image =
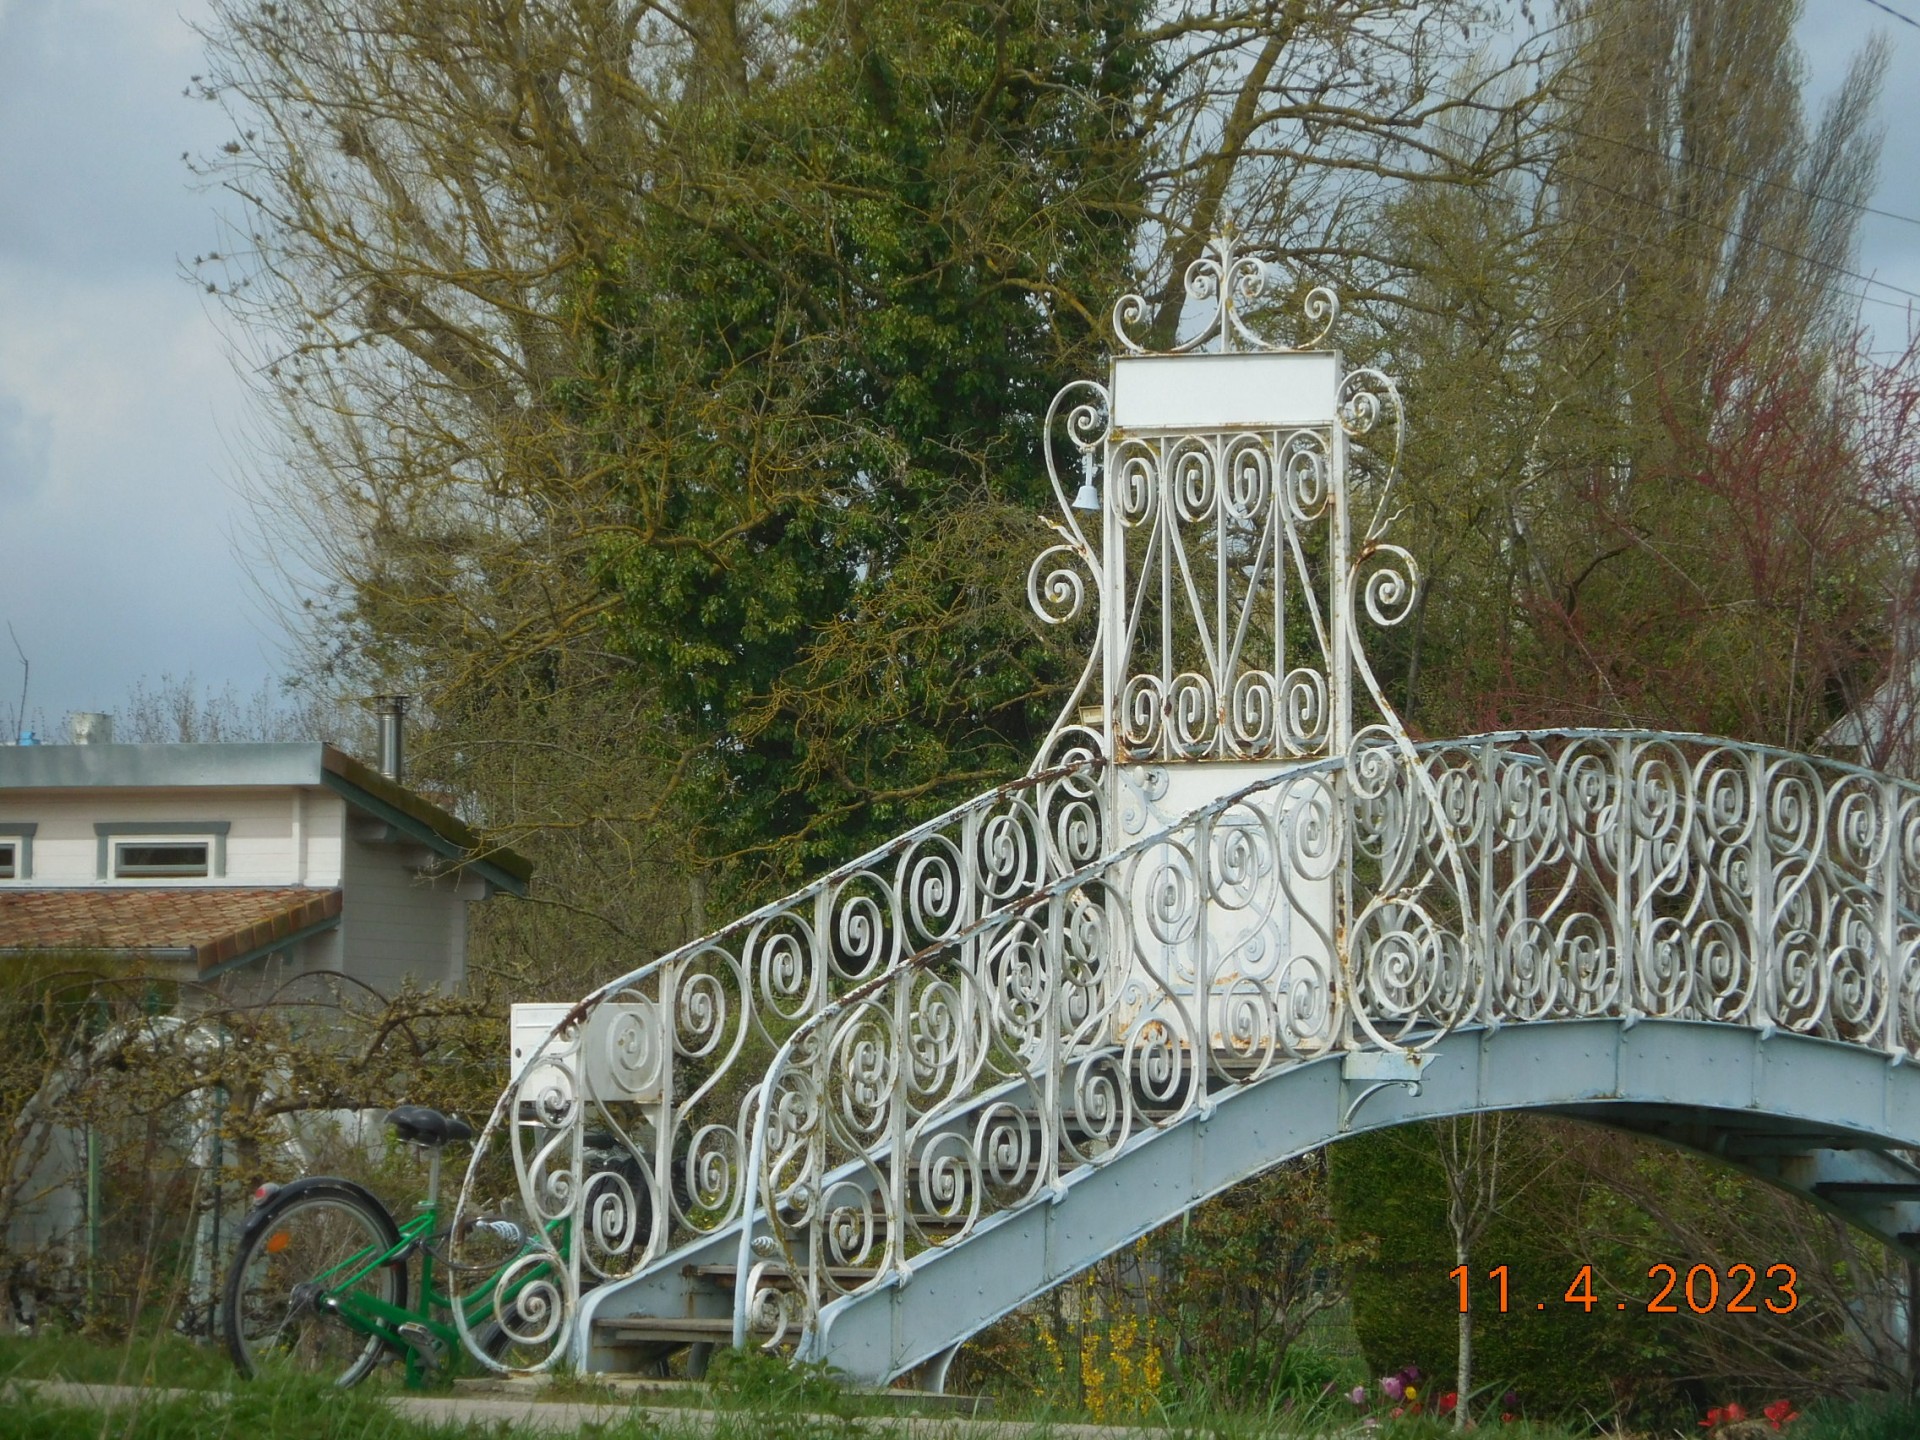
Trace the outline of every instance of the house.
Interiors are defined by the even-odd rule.
[[[1887,677],[1872,694],[1829,726],[1815,742],[1817,748],[1854,763],[1907,778],[1920,778],[1920,702],[1920,647],[1914,636],[1905,635],[1896,651]]]
[[[74,744],[0,747],[0,953],[83,951],[145,956],[189,978],[262,994],[302,971],[338,971],[389,994],[407,980],[446,989],[464,984],[468,907],[496,893],[525,895],[531,866],[513,851],[487,848],[463,822],[402,783],[397,717],[383,734],[383,773],[324,743],[113,744],[92,739],[105,726],[76,724]]]

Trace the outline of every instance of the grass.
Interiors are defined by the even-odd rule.
[[[1824,1402],[1808,1408],[1801,1421],[1789,1427],[1790,1440],[1911,1440],[1920,1435],[1920,1405],[1879,1398],[1847,1403]]]
[[[500,1440],[508,1432],[498,1420],[434,1423],[399,1413],[379,1394],[337,1390],[311,1382],[280,1381],[235,1387],[212,1405],[205,1396],[153,1397],[136,1406],[104,1411],[18,1391],[0,1406],[0,1440],[247,1440]],[[700,1417],[625,1416],[592,1426],[586,1433],[599,1440],[848,1440],[853,1437],[882,1436],[897,1429],[885,1419],[827,1415],[790,1407],[798,1397],[763,1395],[756,1403]],[[1244,1417],[1166,1433],[1220,1440],[1251,1440],[1278,1434],[1271,1424]],[[1442,1425],[1417,1422],[1368,1433],[1384,1440],[1449,1440],[1454,1432]],[[1570,1432],[1517,1425],[1500,1427],[1501,1440],[1559,1440]],[[1046,1440],[1054,1425],[1029,1421],[1003,1432]],[[1358,1433],[1350,1420],[1340,1431],[1320,1430],[1322,1436]]]
[[[285,1382],[237,1387],[215,1405],[198,1396],[154,1397],[134,1406],[102,1410],[17,1392],[0,1405],[0,1440],[239,1440],[504,1440],[509,1433],[535,1435],[561,1433],[515,1430],[498,1420],[439,1422],[419,1419],[394,1409],[382,1395],[338,1390],[311,1382]],[[857,1422],[769,1412],[738,1412],[707,1419],[658,1419],[635,1415],[590,1425],[580,1433],[601,1440],[841,1440],[857,1433]]]
[[[27,1337],[0,1336],[0,1377],[63,1380],[95,1384],[161,1385],[197,1388],[226,1386],[234,1377],[233,1367],[222,1347],[198,1342],[168,1331],[134,1335],[121,1341],[105,1341],[80,1334]]]
[[[256,1440],[293,1440],[405,1440],[460,1432],[421,1426],[393,1412],[378,1396],[340,1392],[309,1382],[238,1388],[217,1404],[200,1395],[150,1397],[133,1406],[105,1411],[49,1398],[17,1386],[0,1412],[0,1437],[31,1437],[35,1440]]]
[[[507,1431],[499,1421],[442,1422],[408,1415],[390,1405],[398,1384],[371,1384],[346,1393],[296,1376],[239,1384],[220,1348],[162,1332],[110,1344],[87,1336],[0,1337],[0,1386],[12,1390],[0,1404],[0,1440],[349,1440],[501,1440]],[[706,1385],[675,1397],[680,1404],[704,1407],[711,1413],[681,1417],[614,1412],[582,1433],[605,1440],[835,1440],[898,1433],[899,1411],[883,1398],[847,1390],[819,1368],[794,1370],[769,1356],[721,1354]],[[1168,1411],[1140,1428],[1208,1440],[1324,1440],[1365,1435],[1373,1440],[1453,1440],[1457,1433],[1445,1419],[1405,1419],[1363,1432],[1355,1415],[1333,1404],[1263,1415]],[[1884,1399],[1814,1404],[1786,1433],[1789,1440],[1913,1440],[1920,1435],[1920,1407]],[[127,1385],[154,1391],[134,1406],[104,1411],[6,1384],[13,1378]],[[1085,1417],[1034,1410],[998,1418],[1002,1436],[1041,1439]],[[1587,1440],[1589,1429],[1523,1421],[1481,1426],[1481,1433],[1502,1440]],[[551,1388],[551,1399],[606,1398],[605,1389],[585,1378]],[[666,1397],[649,1394],[639,1404],[658,1409]],[[159,1393],[165,1390],[200,1390],[184,1396]]]

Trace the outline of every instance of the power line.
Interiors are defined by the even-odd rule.
[[[1599,142],[1617,145],[1671,163],[1675,161],[1752,185],[1764,185],[1822,203],[1830,204],[1920,227],[1920,219],[1839,197],[1825,195],[1790,183],[1747,174],[1695,158],[1679,156],[1621,138],[1591,134],[1572,126],[1563,126],[1570,133]],[[1912,301],[1920,301],[1920,293],[1791,249],[1774,242],[1696,217],[1692,220],[1737,241],[1757,245],[1781,255],[1866,285],[1887,290],[1906,298],[1906,303],[1852,290],[1836,290],[1835,295],[1861,303],[1875,303],[1912,315]],[[1683,218],[1664,204],[1583,178],[1575,183],[1587,184],[1619,198],[1641,204],[1677,222]],[[1867,2],[1908,24],[1920,29],[1920,23],[1877,0]],[[1443,126],[1434,127],[1459,139],[1468,138]],[[1614,231],[1617,237],[1627,238],[1625,232]]]
[[[1835,286],[1830,293],[1836,298],[1859,303],[1878,304],[1904,314],[1914,314],[1913,302],[1889,299],[1863,292]],[[1599,223],[1589,217],[1578,222],[1585,228],[1597,231],[1621,240],[1646,243],[1645,238],[1623,228]],[[1813,257],[1802,256],[1772,242],[1753,238],[1751,242],[1819,267],[1829,269],[1838,269]],[[1673,212],[1651,202],[1637,201],[1672,217]],[[1866,279],[1841,269],[1839,273],[1858,279]],[[1750,238],[1726,231],[1738,239]],[[1869,281],[1866,283],[1881,284],[1886,282]],[[1632,196],[1621,196],[1627,199],[1638,199]],[[1596,186],[1604,191],[1609,187]],[[1617,195],[1621,192],[1607,191]]]
[[[1920,302],[1920,292],[1874,278],[1822,259],[1796,251],[1772,241],[1697,217],[1682,217],[1663,203],[1609,187],[1587,177],[1576,182],[1654,210],[1674,221],[1698,224],[1740,242],[1757,245],[1786,257],[1871,286],[1875,286]],[[1905,308],[1897,302],[1879,299],[1871,295],[1859,294],[1853,298]]]
[[[1798,261],[1803,265],[1808,265],[1867,284],[1874,284],[1901,296],[1907,296],[1908,300],[1920,300],[1920,290],[1911,290],[1885,280],[1879,280],[1869,275],[1860,275],[1859,271],[1849,271],[1845,265],[1838,265],[1814,255],[1805,255],[1771,240],[1764,240],[1759,236],[1693,217],[1692,225],[1701,225],[1745,244],[1751,244]],[[1608,184],[1599,184],[1599,180],[1580,180],[1580,184],[1587,184],[1612,196],[1658,211],[1673,221],[1684,221],[1685,218],[1655,200],[1649,200],[1614,188]],[[1912,305],[1906,305],[1896,300],[1888,300],[1851,290],[1843,290],[1842,294],[1849,300],[1865,301],[1874,305],[1885,305],[1908,312],[1912,311]]]
[[[1696,158],[1672,155],[1655,147],[1639,144],[1627,139],[1590,133],[1569,125],[1567,131],[1582,138],[1615,145],[1659,159],[1709,171],[1748,184],[1763,185],[1819,202],[1834,205],[1920,227],[1920,219],[1841,197],[1826,195],[1786,182],[1749,174]]]
[[[1892,17],[1920,30],[1920,22],[1909,16],[1892,8],[1881,0],[1866,0],[1866,2]]]
[[[1749,240],[1753,243],[1803,262],[1873,284],[1887,284],[1860,276],[1813,257],[1801,255],[1775,243],[1713,226],[1736,239]],[[1836,286],[1831,293],[1836,297],[1856,302],[1878,304],[1909,315],[1913,312],[1913,303],[1889,299]],[[1648,243],[1645,237],[1618,226],[1600,223],[1590,216],[1578,222],[1584,229],[1597,231],[1617,239],[1644,244]],[[1673,218],[1675,213],[1664,206],[1589,181],[1595,188],[1623,199],[1631,200]],[[1915,294],[1902,289],[1901,294]],[[1896,285],[1887,287],[1898,290]]]
[[[1792,250],[1775,242],[1694,216],[1692,221],[1741,242],[1757,245],[1786,257],[1856,281],[1867,286],[1876,286],[1906,297],[1911,301],[1920,301],[1920,292],[1868,276],[1831,262]],[[1665,204],[1613,188],[1590,178],[1582,177],[1572,183],[1587,185],[1621,199],[1642,205],[1676,221],[1685,219]],[[1911,313],[1912,306],[1861,292],[1837,291],[1843,297],[1865,303],[1876,303]],[[1614,143],[1663,159],[1674,158],[1660,151],[1615,139]],[[1787,186],[1814,199],[1828,198]],[[1753,183],[1782,183],[1758,181],[1755,177],[1735,176]],[[1612,137],[1586,136],[1593,139],[1612,140]],[[1903,216],[1893,216],[1914,223],[1920,223]],[[1446,134],[1459,134],[1437,126]],[[1844,204],[1850,203],[1834,199],[1833,203]],[[1694,161],[1686,163],[1702,164],[1706,162]],[[1577,135],[1586,133],[1574,130]]]

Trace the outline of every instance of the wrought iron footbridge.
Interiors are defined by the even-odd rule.
[[[1032,771],[571,1005],[517,1008],[514,1076],[478,1143],[460,1201],[463,1212],[510,1202],[547,1237],[502,1277],[495,1317],[517,1343],[503,1364],[622,1370],[721,1343],[782,1347],[877,1383],[910,1371],[937,1387],[957,1346],[1000,1315],[1235,1182],[1355,1131],[1486,1109],[1540,1109],[1636,1130],[1741,1165],[1920,1255],[1920,1173],[1894,1152],[1920,1143],[1920,854],[1920,785],[1826,760],[1703,736],[1621,731],[1514,732],[1415,744],[1396,719],[1367,663],[1362,631],[1403,619],[1418,588],[1413,557],[1387,539],[1401,415],[1392,381],[1320,349],[1269,346],[1248,325],[1268,271],[1221,240],[1187,278],[1212,323],[1179,353],[1145,355],[1127,337],[1143,303],[1121,300],[1111,383],[1070,385],[1047,418],[1046,455],[1061,511],[1028,587],[1041,618],[1094,631],[1089,661]],[[1304,308],[1324,339],[1338,306],[1316,289]]]

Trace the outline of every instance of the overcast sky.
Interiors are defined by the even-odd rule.
[[[245,573],[244,485],[265,459],[247,447],[247,406],[201,292],[180,276],[180,260],[219,247],[218,196],[193,189],[180,154],[211,149],[225,137],[218,110],[181,94],[202,65],[191,23],[206,12],[203,0],[0,0],[0,721],[14,713],[23,672],[4,627],[9,622],[32,665],[29,716],[59,732],[68,711],[119,707],[136,682],[193,675],[205,686],[251,692],[280,673],[280,633]],[[1882,108],[1888,129],[1876,207],[1920,218],[1920,29],[1885,12],[1920,18],[1919,0],[1810,0],[1802,34],[1817,97],[1837,80],[1849,55],[1876,29],[1895,42]],[[1859,270],[1888,285],[1920,293],[1920,224],[1867,216]],[[1907,296],[1846,281],[1880,300],[1862,311],[1886,342],[1905,332]]]

